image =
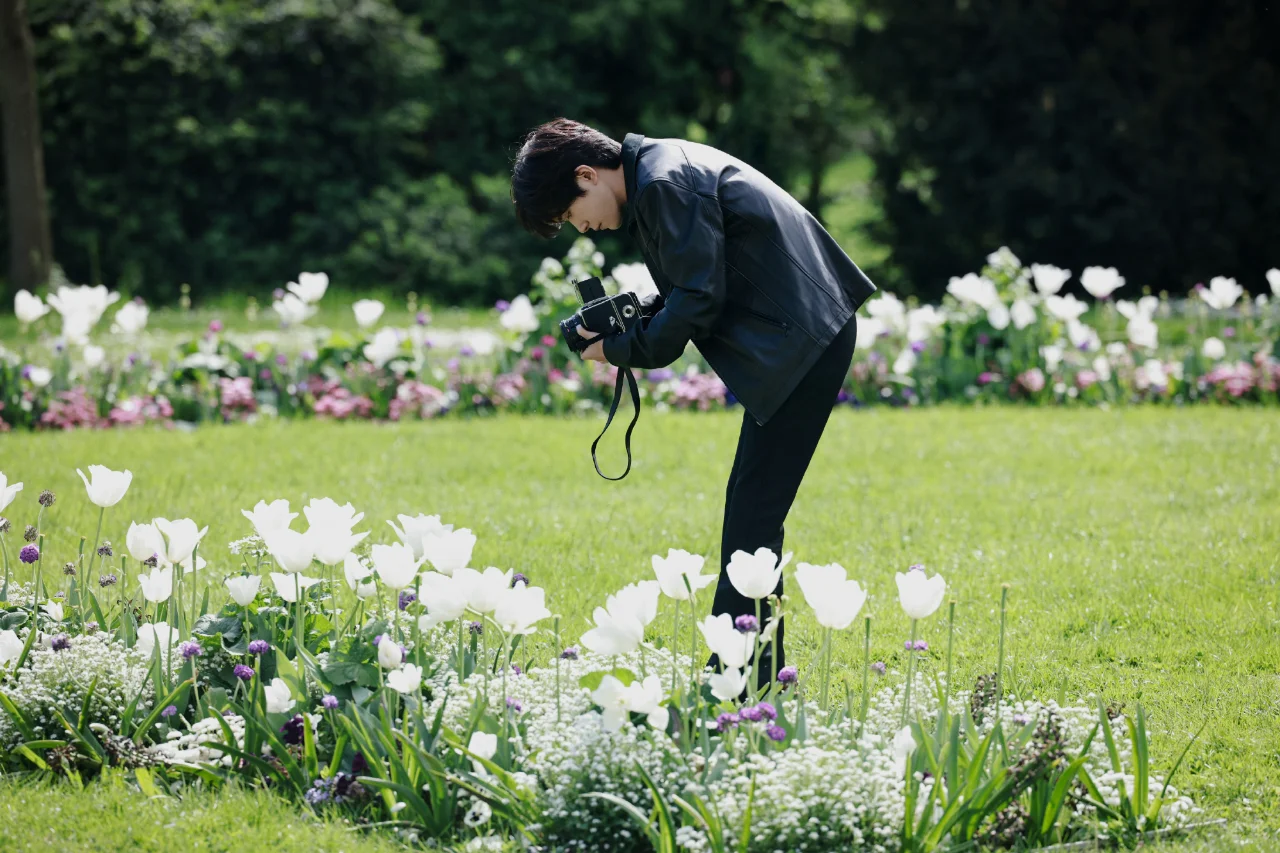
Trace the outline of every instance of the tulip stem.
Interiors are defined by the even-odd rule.
[[[677,689],[678,667],[676,659],[676,651],[679,639],[679,599],[675,599],[674,604],[673,629],[673,641],[671,646],[672,660],[671,693],[673,700]],[[557,691],[557,702],[558,700],[558,689]],[[557,638],[557,648],[558,646],[558,636]]]
[[[831,657],[831,637],[832,629],[828,627],[824,629],[823,656],[823,678],[822,691],[820,699],[820,706],[825,714],[827,709],[829,680]]]
[[[198,542],[193,548],[191,558],[192,573],[191,584],[191,607],[189,617],[193,628],[197,615],[197,592],[196,575],[198,564],[198,549],[199,545]]]
[[[904,705],[902,719],[902,724],[906,725],[909,714],[912,683],[914,674],[915,642],[917,634],[918,619],[911,619],[911,639],[908,663],[907,679],[904,697]]]
[[[954,620],[956,604],[956,600],[951,600],[949,604],[949,622],[948,635],[947,658],[946,678],[944,686],[944,701],[943,706],[944,710],[949,709],[949,701],[951,689],[952,671],[952,657],[954,625]]]
[[[864,633],[864,674],[862,686],[862,702],[859,720],[858,735],[860,736],[865,726],[865,720],[869,704],[869,694],[868,690],[869,668],[870,664],[869,657],[871,625],[871,616],[866,616],[864,622],[865,626]]]
[[[5,536],[0,533],[0,552],[3,556],[4,578],[4,584],[0,591],[4,593],[3,597],[0,597],[0,601],[7,600],[7,593],[9,584],[10,572],[10,565]]]
[[[503,742],[506,743],[508,735],[510,708],[508,701],[507,690],[507,671],[509,667],[508,660],[509,637],[505,630],[503,634],[502,689],[501,707],[502,711],[503,728],[502,732]]]
[[[757,684],[759,683],[760,671],[759,657],[763,649],[764,644],[762,641],[763,634],[762,630],[763,626],[761,620],[761,599],[754,599],[756,626],[757,628],[756,637],[753,642],[752,662]],[[748,689],[748,692],[753,698],[758,699],[761,691]]]
[[[772,609],[772,618],[775,623],[774,629],[770,634],[769,641],[771,669],[771,678],[769,686],[770,700],[777,692],[778,654],[777,641],[778,633],[781,629],[781,621],[783,617],[781,597],[776,597]],[[764,631],[764,626],[760,625],[760,630]]]
[[[37,539],[38,554],[37,563],[35,587],[36,591],[34,601],[38,603],[42,597],[43,587],[42,569],[44,549],[44,534],[38,534]]]
[[[561,723],[561,645],[559,624],[561,618],[557,615],[554,619],[554,630],[555,644],[553,650],[555,657],[556,681],[556,702],[557,724]],[[673,684],[672,691],[674,696],[675,684],[674,645],[673,646]],[[461,651],[461,631],[460,633],[460,653]],[[677,618],[678,616],[678,600],[677,602]]]
[[[86,587],[90,577],[92,576],[94,561],[100,542],[100,537],[105,511],[105,507],[100,507],[100,511],[99,518],[95,535],[94,549],[90,556],[90,561],[89,570],[86,574],[85,581]],[[101,561],[99,557],[99,565]]]
[[[457,665],[458,675],[460,684],[465,678],[465,669],[464,642],[465,620],[461,614],[458,619]]]

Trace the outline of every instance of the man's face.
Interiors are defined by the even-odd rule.
[[[559,221],[575,228],[580,232],[617,229],[621,222],[621,211],[616,196],[602,179],[599,171],[589,166],[580,166],[577,171],[578,186],[587,193],[576,199]]]

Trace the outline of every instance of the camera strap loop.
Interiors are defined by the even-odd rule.
[[[634,374],[630,367],[619,367],[612,402],[606,423],[600,434],[593,442],[591,448],[593,463],[598,474],[605,479],[615,481],[625,478],[629,472],[632,464],[632,457],[630,445],[631,436],[640,414],[641,402]],[[601,471],[596,456],[597,446],[609,427],[618,409],[622,394],[624,380],[628,384],[634,407],[634,414],[625,434],[624,442],[627,455],[627,467],[619,477],[609,477]],[[602,335],[591,341],[599,339]]]

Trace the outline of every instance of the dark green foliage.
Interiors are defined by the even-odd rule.
[[[1253,2],[1161,2],[930,0],[908,3],[868,0],[877,28],[867,30],[857,62],[857,76],[893,126],[875,160],[885,218],[875,235],[892,247],[891,262],[903,275],[878,279],[898,290],[936,298],[951,276],[978,269],[987,252],[1006,244],[1026,262],[1054,263],[1078,273],[1087,265],[1117,266],[1131,285],[1117,295],[1132,299],[1143,285],[1179,293],[1214,275],[1234,276],[1255,293],[1266,289],[1263,272],[1276,264],[1275,235],[1280,232],[1280,121],[1280,55],[1275,48],[1277,10]]]

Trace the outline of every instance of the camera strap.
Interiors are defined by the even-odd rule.
[[[615,481],[623,479],[628,474],[632,464],[632,457],[630,445],[631,436],[640,414],[641,402],[634,374],[630,367],[619,367],[612,402],[606,423],[600,434],[593,442],[591,448],[593,463],[598,474],[605,479]],[[624,381],[628,384],[634,407],[634,414],[625,434],[624,442],[627,455],[627,467],[619,477],[610,477],[601,472],[596,455],[597,446],[609,427],[618,409],[621,398]],[[600,335],[587,342],[593,342],[605,336]]]

